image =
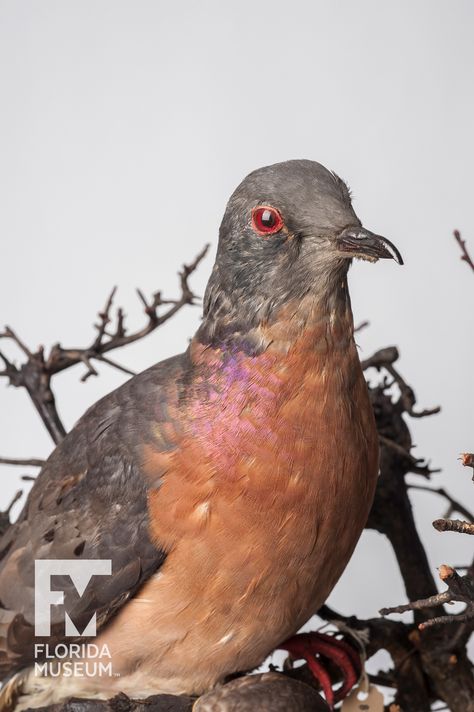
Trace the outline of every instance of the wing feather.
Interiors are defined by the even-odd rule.
[[[36,480],[18,521],[10,527],[0,541],[0,679],[33,660],[34,638],[34,579],[35,561],[39,559],[112,559],[112,576],[93,576],[83,596],[79,596],[69,577],[55,578],[54,585],[64,591],[66,609],[78,630],[83,630],[95,611],[99,628],[103,627],[117,611],[164,562],[167,554],[149,539],[148,489],[159,485],[160,469],[154,468],[152,480],[143,473],[141,452],[153,441],[154,450],[168,455],[178,445],[179,420],[178,409],[178,385],[186,365],[186,355],[181,355],[160,363],[135,377],[94,405],[53,452]],[[55,644],[64,640],[64,606],[51,606],[52,627],[49,642]]]

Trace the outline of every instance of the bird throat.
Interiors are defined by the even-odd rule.
[[[307,290],[305,294],[286,301],[283,305],[271,309],[260,308],[261,316],[254,314],[250,317],[240,313],[245,308],[233,307],[224,313],[218,308],[213,312],[207,314],[192,343],[191,354],[196,354],[204,347],[224,354],[236,355],[240,351],[248,356],[255,357],[267,351],[285,353],[297,348],[314,348],[320,352],[334,348],[346,348],[353,339],[353,319],[346,275],[344,274],[321,290]]]

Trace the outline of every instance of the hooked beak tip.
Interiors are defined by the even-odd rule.
[[[381,259],[393,259],[400,265],[405,264],[399,251],[391,241],[384,237],[371,232],[361,227],[346,228],[339,236],[338,241],[338,249],[343,252],[347,253],[347,257],[357,257],[374,261]]]

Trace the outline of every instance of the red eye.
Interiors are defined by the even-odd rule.
[[[258,206],[252,210],[252,225],[254,230],[261,235],[265,235],[274,234],[281,230],[283,226],[283,220],[278,210],[269,206]]]

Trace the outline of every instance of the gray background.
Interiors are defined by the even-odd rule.
[[[171,2],[96,0],[0,1],[0,237],[1,241],[0,322],[10,323],[32,347],[42,344],[86,345],[93,335],[91,324],[113,283],[120,285],[119,300],[127,309],[129,326],[142,323],[134,286],[177,294],[176,269],[210,240],[215,249],[218,226],[228,195],[247,172],[259,166],[297,156],[318,160],[344,177],[353,189],[356,209],[366,226],[391,238],[402,252],[407,265],[356,263],[350,276],[355,322],[368,318],[372,325],[358,337],[363,358],[379,347],[395,343],[402,349],[401,371],[415,387],[421,406],[443,405],[440,416],[411,423],[419,456],[427,456],[444,471],[436,479],[467,503],[474,500],[469,476],[456,459],[461,451],[474,449],[472,425],[474,276],[462,262],[450,232],[458,226],[474,246],[474,219],[472,211],[474,10],[472,2],[293,1]],[[390,548],[381,536],[366,532],[330,603],[346,612],[373,616],[380,606],[405,600]],[[52,444],[23,392],[0,388],[0,455],[47,456]],[[120,354],[120,360],[137,371],[184,348],[199,319],[199,308],[189,309],[148,339]],[[433,568],[444,562],[463,564],[470,560],[473,542],[455,536],[436,534],[430,521],[443,512],[443,502],[433,495],[415,494],[412,500]],[[69,428],[89,404],[123,381],[123,375],[101,367],[101,376],[80,385],[81,367],[55,379],[61,412]],[[1,505],[6,504],[18,486],[19,469],[1,469]],[[211,267],[210,256],[192,282],[201,295]],[[5,342],[2,347],[13,358],[16,350]]]

